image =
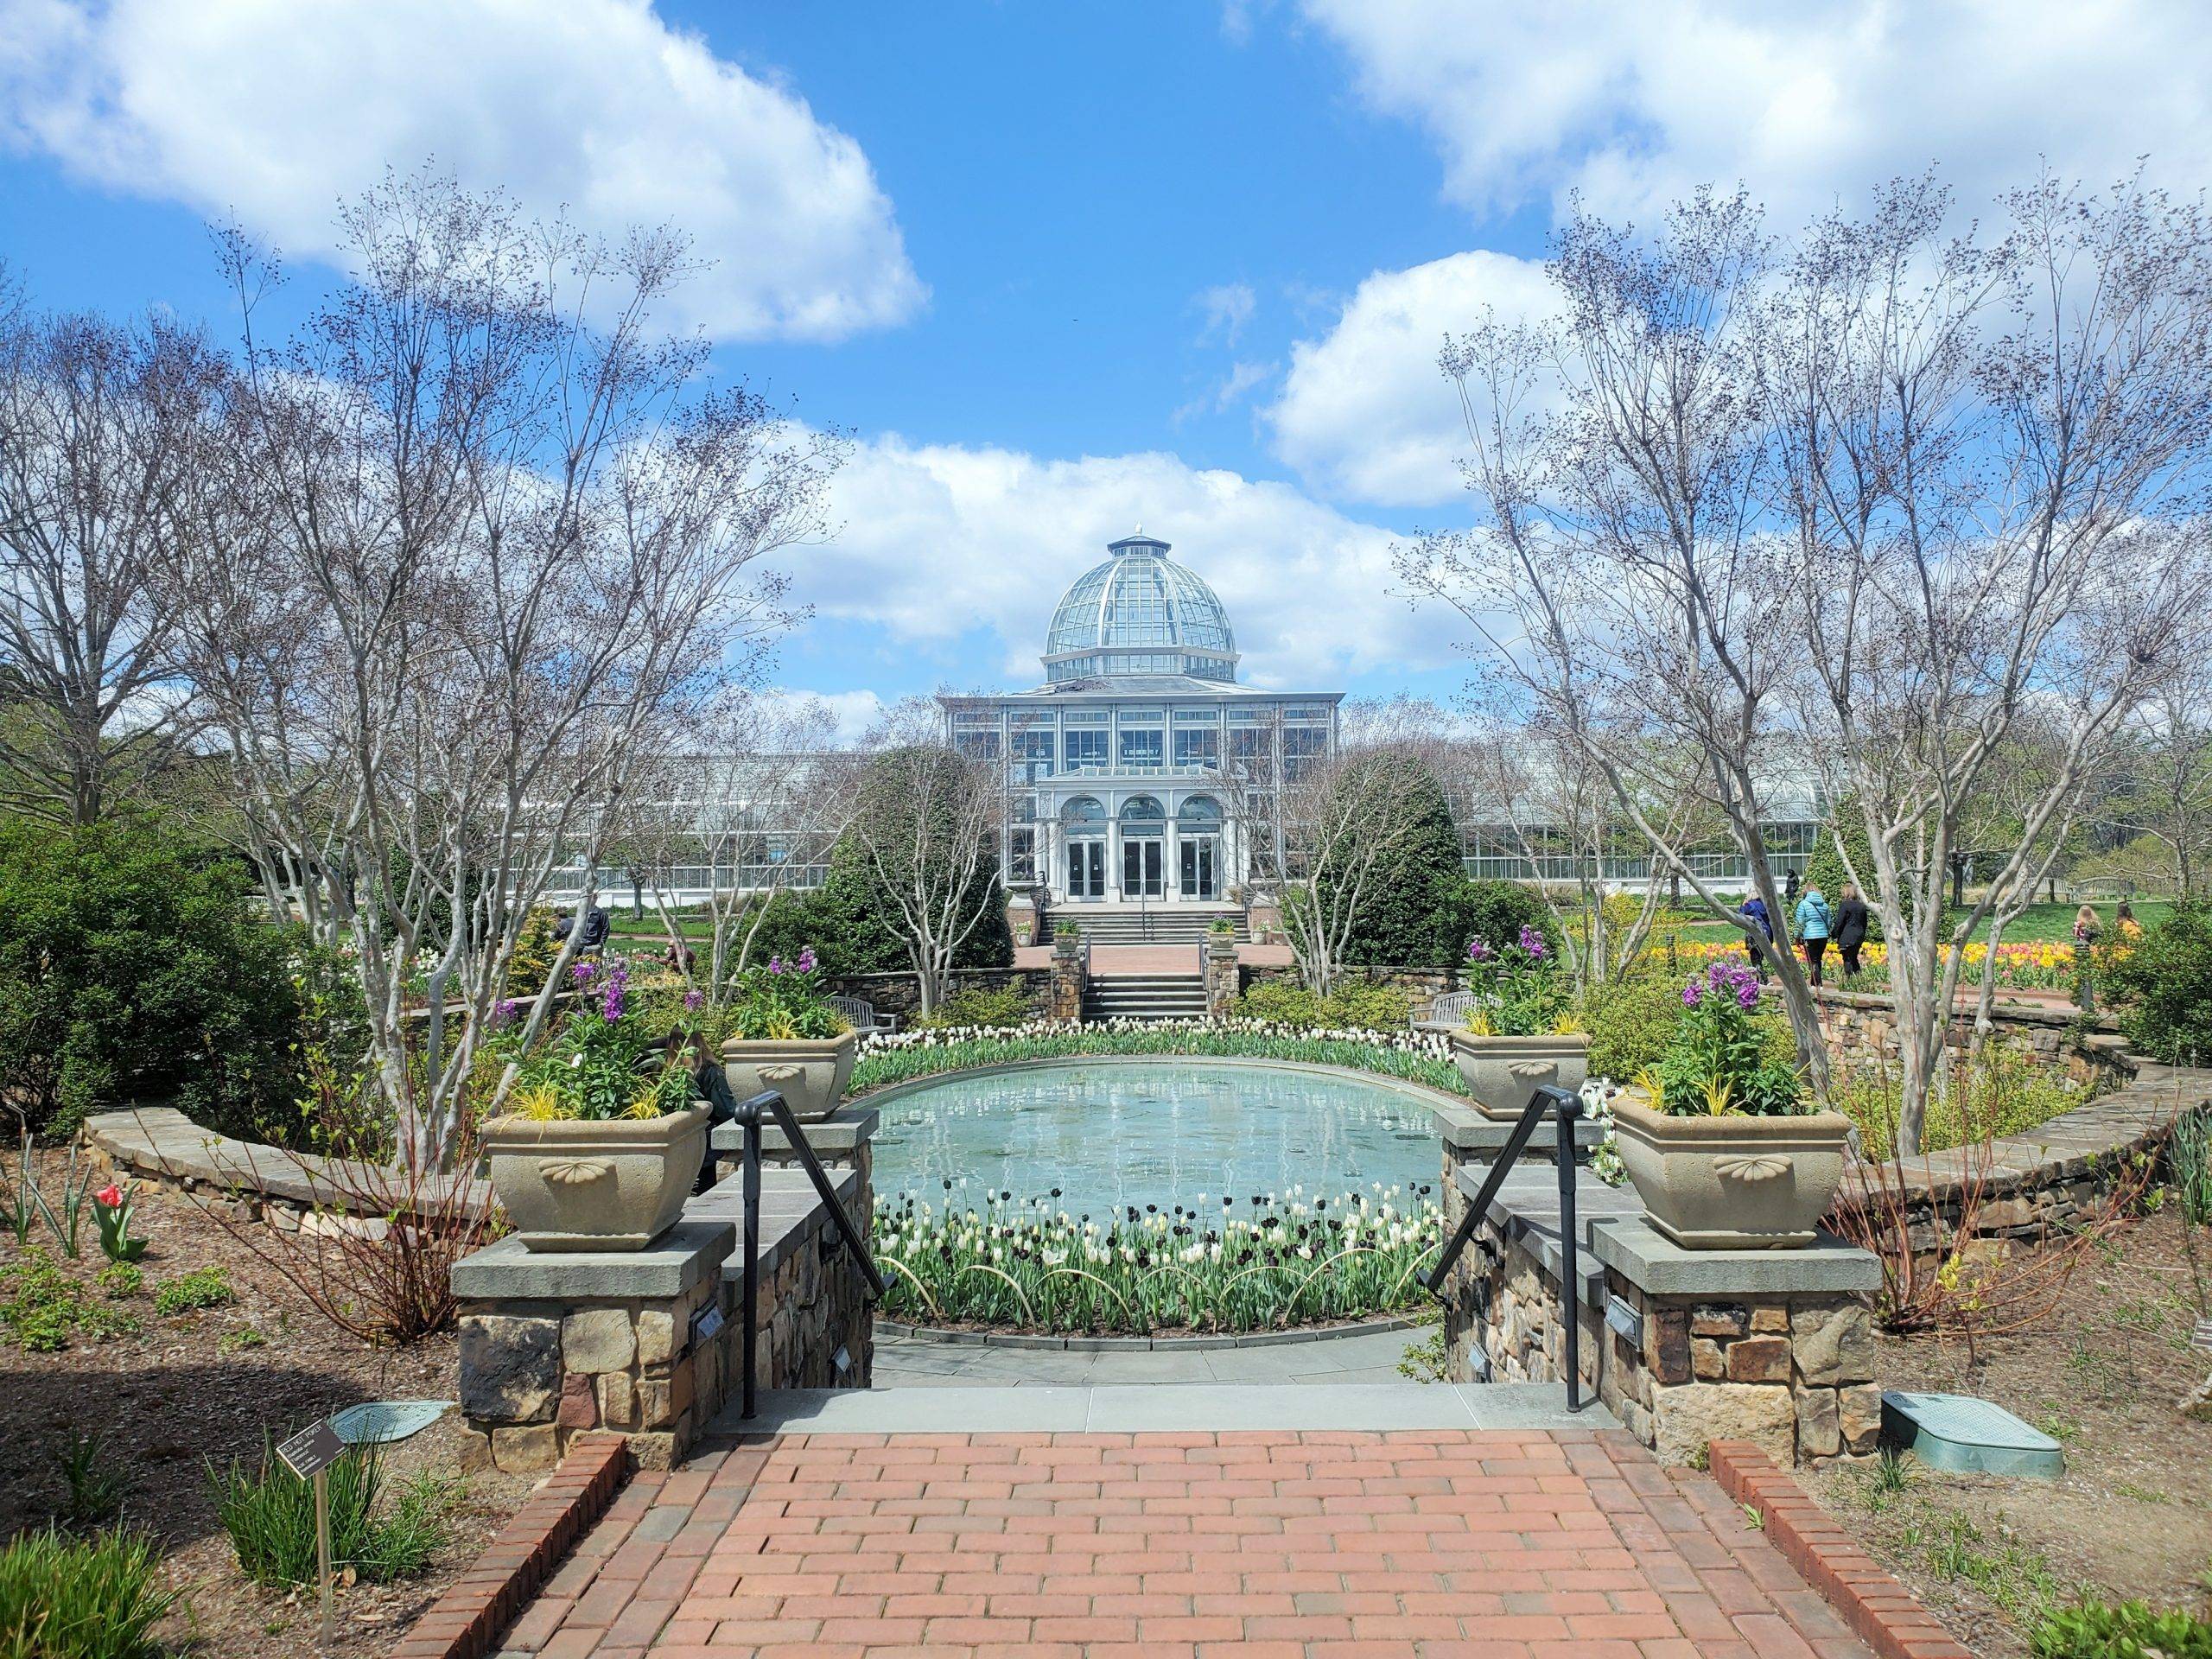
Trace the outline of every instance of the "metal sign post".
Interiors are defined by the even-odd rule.
[[[279,1459],[299,1478],[312,1479],[315,1498],[321,1608],[320,1645],[327,1651],[332,1643],[334,1616],[327,1471],[344,1452],[345,1446],[329,1421],[324,1418],[292,1435],[276,1447]]]

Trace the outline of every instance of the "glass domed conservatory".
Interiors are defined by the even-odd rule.
[[[1224,902],[1230,887],[1281,869],[1276,793],[1333,747],[1339,693],[1264,692],[1236,682],[1237,651],[1224,607],[1205,581],[1168,557],[1170,543],[1138,533],[1109,544],[1108,558],[1076,578],[1055,608],[1042,658],[1046,683],[1017,694],[941,697],[950,741],[966,753],[1004,761],[1008,796],[1002,862],[1010,888],[1048,887],[1054,902],[1204,905]]]

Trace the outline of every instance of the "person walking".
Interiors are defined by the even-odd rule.
[[[1823,983],[1823,963],[1832,928],[1832,914],[1817,887],[1808,887],[1796,906],[1793,917],[1796,931],[1800,940],[1811,984],[1817,987]]]
[[[2102,934],[2101,924],[2093,906],[2085,902],[2079,906],[2075,922],[2074,990],[2075,1005],[2082,1014],[2088,1015],[2095,1014],[2094,949]]]
[[[1799,872],[1794,869],[1787,873],[1785,887],[1783,896],[1785,906],[1793,910],[1799,901],[1801,883]]]
[[[1871,925],[1868,910],[1855,885],[1846,881],[1840,890],[1840,903],[1836,910],[1834,938],[1839,950],[1847,984],[1860,973],[1860,951]]]
[[[1750,951],[1756,976],[1763,986],[1767,981],[1769,974],[1769,955],[1775,936],[1772,919],[1762,899],[1755,893],[1748,897],[1741,907],[1739,913],[1756,926],[1764,940],[1763,945],[1758,936],[1750,941]]]

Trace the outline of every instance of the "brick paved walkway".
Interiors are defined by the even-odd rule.
[[[1662,1469],[1621,1432],[1407,1431],[1382,1433],[788,1435],[709,1454],[673,1474],[640,1474],[505,1637],[502,1653],[545,1659],[823,1659],[990,1654],[1031,1659],[1865,1659],[1867,1650],[1705,1475]]]

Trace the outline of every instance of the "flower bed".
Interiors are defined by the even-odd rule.
[[[1410,1194],[1379,1187],[1368,1193],[1306,1198],[1302,1192],[1223,1197],[1218,1210],[1125,1211],[1106,1218],[1071,1216],[1047,1198],[994,1201],[981,1211],[942,1211],[911,1197],[876,1211],[874,1250],[891,1284],[884,1313],[931,1325],[996,1326],[1036,1332],[1147,1335],[1179,1330],[1238,1332],[1367,1318],[1414,1306],[1423,1299],[1418,1275],[1439,1249],[1444,1217],[1433,1192],[1424,1185]]]
[[[2067,990],[2074,984],[2075,947],[2070,943],[2053,941],[2000,942],[1994,952],[1997,983],[2000,988],[2043,990]],[[1648,948],[1641,961],[1653,970],[1694,969],[1724,958],[1748,963],[1740,939],[1688,940]],[[1870,941],[1860,949],[1861,972],[1848,981],[1849,988],[1864,991],[1886,991],[1889,982],[1885,944]],[[1986,941],[1972,941],[1964,947],[1960,983],[1980,986],[1993,955]],[[1835,985],[1846,984],[1838,958],[1830,955],[1828,971]]]
[[[1444,1033],[1363,1029],[1314,1030],[1268,1021],[1232,1020],[1210,1022],[1033,1022],[1009,1028],[952,1027],[864,1036],[848,1095],[854,1097],[912,1079],[975,1067],[1090,1055],[1141,1055],[1245,1058],[1343,1066],[1411,1081],[1456,1095],[1465,1094]]]

